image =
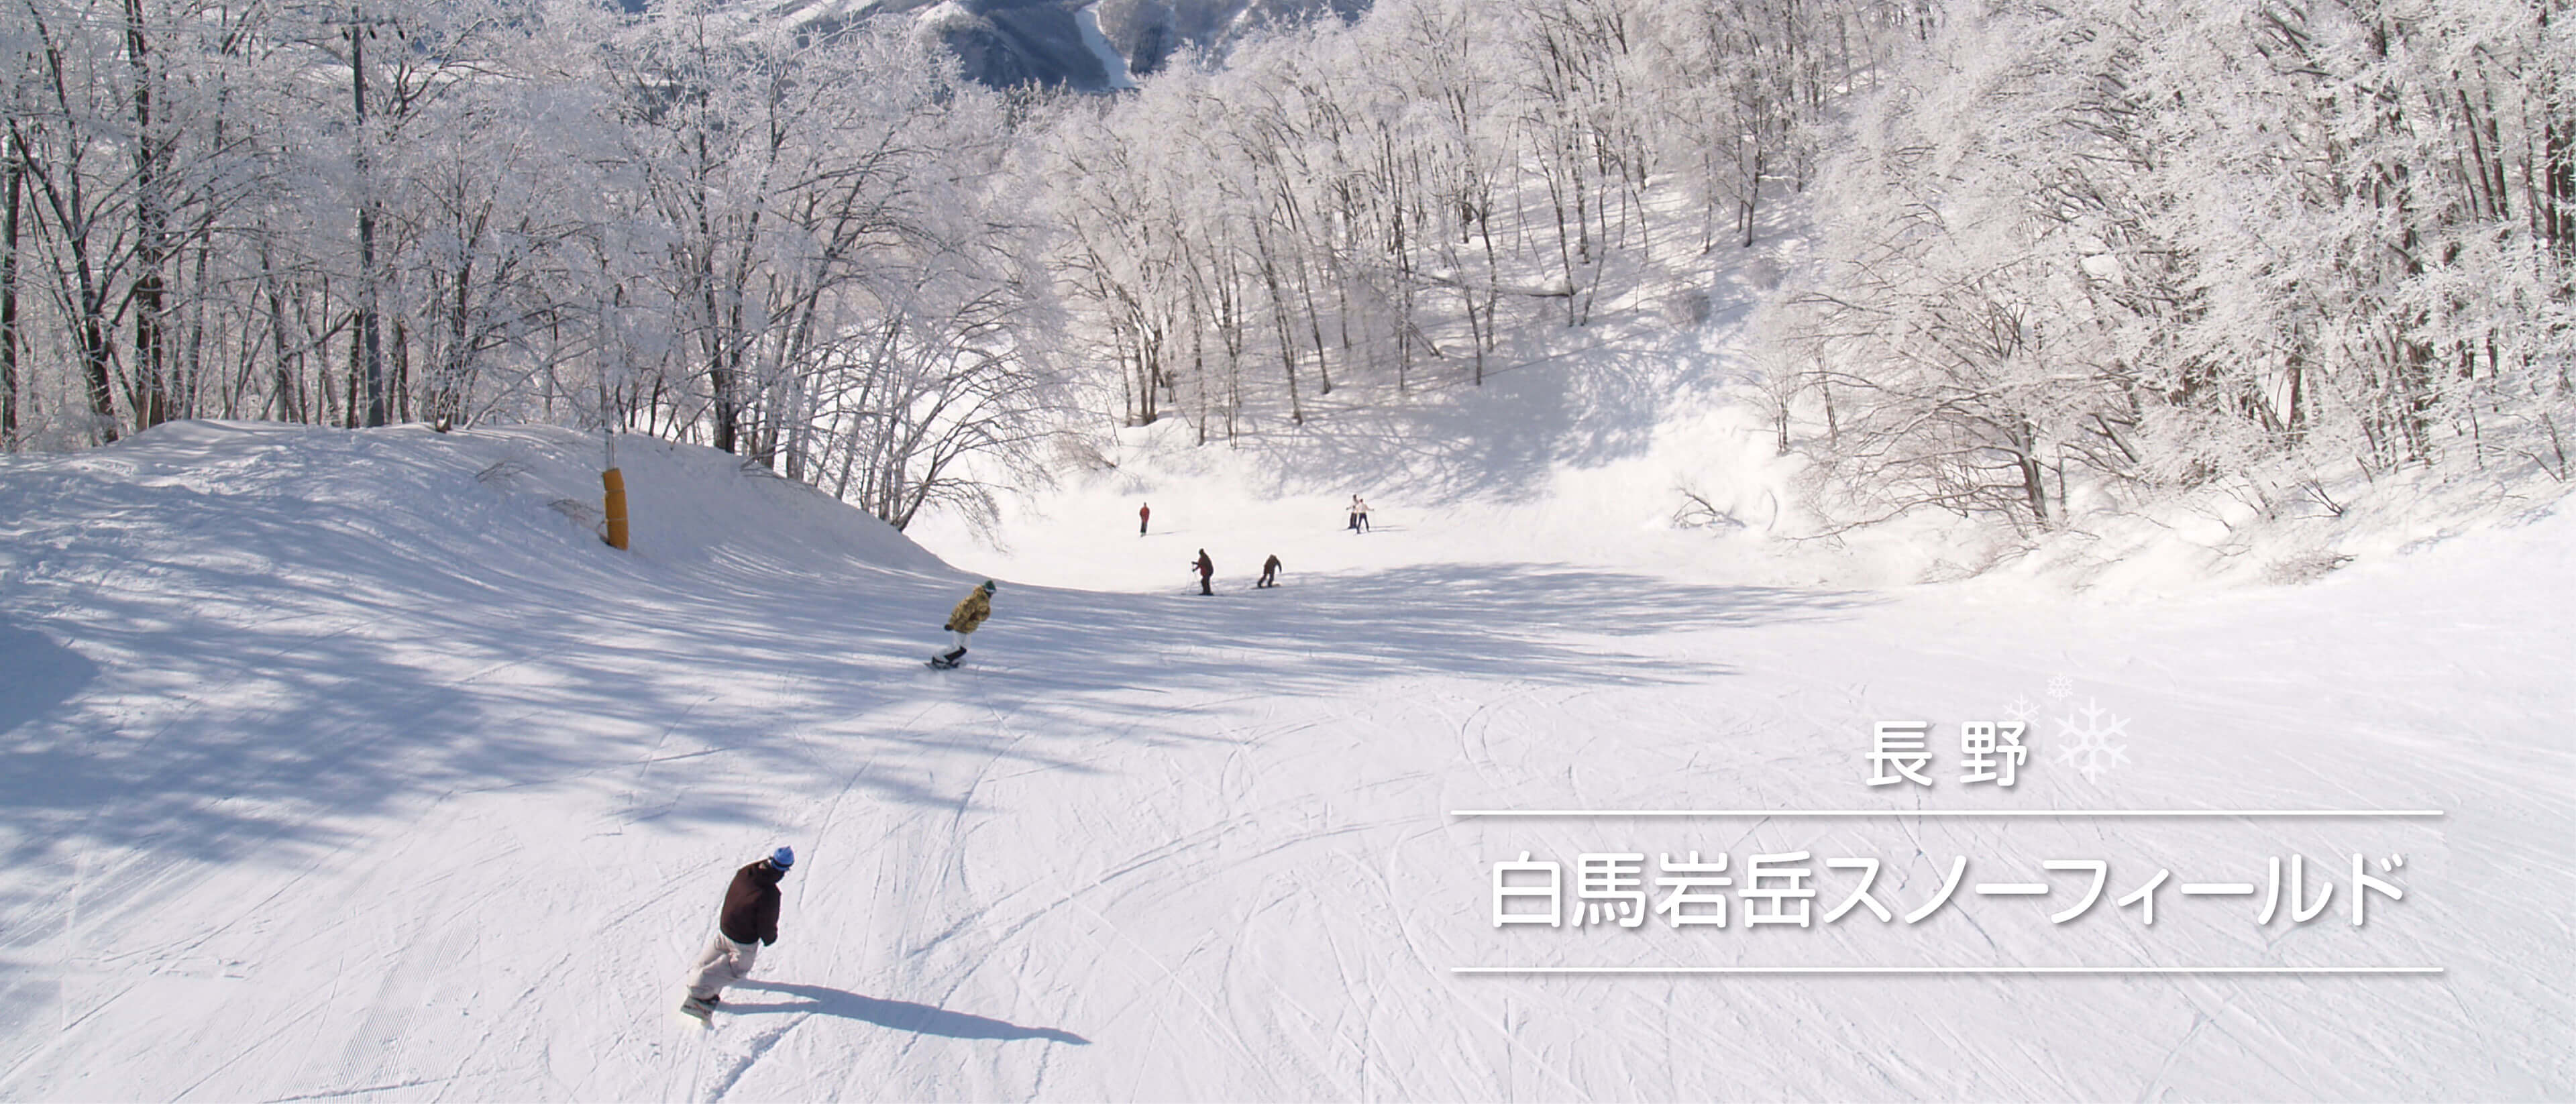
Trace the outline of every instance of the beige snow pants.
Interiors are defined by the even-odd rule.
[[[702,1001],[718,997],[726,986],[747,978],[753,969],[759,948],[759,943],[735,943],[719,931],[713,935],[709,944],[697,959],[687,984],[690,997]]]

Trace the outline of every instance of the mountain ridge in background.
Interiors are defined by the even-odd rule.
[[[993,88],[1035,85],[1098,93],[1126,85],[1083,36],[1078,13],[1096,4],[1099,29],[1132,77],[1157,72],[1174,57],[1192,50],[1221,50],[1250,31],[1265,26],[1296,23],[1327,15],[1352,19],[1368,10],[1369,0],[918,0],[787,0],[778,10],[804,22],[834,27],[878,17],[908,17],[939,37],[960,59],[967,78]]]

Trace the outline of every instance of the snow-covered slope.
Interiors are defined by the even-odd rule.
[[[990,559],[1118,589],[1050,589],[1008,572],[968,669],[923,670],[942,615],[971,579],[849,510],[703,450],[624,442],[637,551],[606,550],[590,532],[599,442],[559,431],[355,433],[196,423],[83,455],[0,457],[0,1089],[7,1099],[587,1099],[2556,1098],[2576,1075],[2567,926],[2576,692],[2567,676],[2576,518],[2563,509],[2294,587],[2105,609],[1995,585],[1881,592],[1745,585],[1527,538],[1500,553],[1494,512],[1379,509],[1367,537],[1244,497],[1157,504],[1158,533],[1139,538],[1124,497]],[[1689,853],[1732,856],[1811,852],[1814,924],[1690,929],[1494,927],[1490,864],[1604,852]],[[731,869],[783,841],[799,848],[778,944],[705,1036],[668,1010]],[[1481,975],[1465,966],[2441,966],[2440,975]],[[2419,819],[1478,818],[1452,810],[2443,810]],[[2013,791],[1958,785],[1958,722],[2029,712],[2034,752]],[[2335,893],[2309,922],[2253,922],[2262,897],[2181,897],[2181,882],[2266,882],[2266,859],[2296,856]],[[1935,720],[1935,787],[1864,785],[1873,721]],[[2104,860],[2110,884],[2086,916],[2052,924],[2083,886],[2043,860]],[[1842,857],[1877,859],[1873,894],[1897,915],[1821,918],[1858,884]],[[2351,924],[2352,855],[2405,892]],[[1222,561],[1221,595],[1184,594],[1179,563],[1204,544]],[[2114,902],[2166,870],[2153,925]],[[1975,894],[1974,884],[2047,878],[2046,900]],[[1243,589],[1265,551],[1290,562],[1287,587]],[[1962,857],[1970,863],[1945,907],[1909,924]],[[2120,750],[2078,770],[2076,729]]]

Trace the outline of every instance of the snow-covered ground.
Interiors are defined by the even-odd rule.
[[[1543,505],[1371,497],[1377,533],[1342,532],[1341,493],[1226,494],[1240,473],[1091,479],[1010,529],[1007,554],[930,532],[955,569],[837,504],[701,449],[621,442],[637,528],[631,555],[594,539],[599,442],[562,431],[329,431],[188,422],[83,455],[0,457],[0,1097],[11,1099],[1839,1099],[2564,1099],[2576,1071],[2570,928],[2576,518],[2563,506],[2309,583],[2110,605],[2000,582],[1890,589],[1730,582],[1727,557],[1694,568],[1674,540],[1610,468],[1567,475]],[[1494,926],[1491,864],[1582,852],[1711,857],[1810,852],[1812,924],[1673,928]],[[679,971],[707,933],[727,872],[781,842],[798,847],[778,943],[706,1035],[671,1014]],[[1473,975],[1459,966],[2440,967],[2441,974]],[[2440,818],[1490,818],[1454,810],[2441,810]],[[2011,791],[1958,783],[1960,722],[2029,713],[2031,756]],[[1932,788],[1865,785],[1874,721],[1933,720]],[[924,670],[946,609],[980,573],[1003,582],[966,670]],[[2334,893],[2310,921],[2255,924],[2269,859],[2295,857]],[[1864,906],[1823,922],[1859,881],[1838,859],[1874,859],[1886,923]],[[2108,885],[2087,914],[2057,925],[2085,884],[2045,860],[2105,861]],[[2354,854],[2402,892],[2351,924]],[[1181,564],[1203,546],[1219,561],[1221,594],[1191,594]],[[2115,902],[2166,871],[2153,922]],[[1245,589],[1261,555],[1288,562],[1286,587]],[[2182,883],[2254,882],[2254,897],[2181,896]],[[1975,894],[1990,882],[2045,882],[2045,899]],[[2076,728],[2121,754],[2073,762]],[[1908,923],[1966,858],[1946,907]],[[1138,496],[1154,501],[1156,533],[1134,534]]]

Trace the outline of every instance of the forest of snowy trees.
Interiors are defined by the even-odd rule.
[[[1043,466],[1051,433],[1182,418],[1205,445],[1303,431],[1350,403],[1431,403],[1482,380],[1517,339],[1662,307],[1793,206],[1814,244],[1753,322],[1779,450],[1806,455],[1821,510],[1849,523],[1934,507],[2042,529],[2093,505],[2242,479],[2260,496],[2326,494],[2325,475],[2414,465],[2530,468],[2568,479],[2576,410],[2576,10],[2562,0],[2060,3],[1857,0],[1383,0],[1366,14],[1242,35],[1221,54],[1173,59],[1132,94],[1093,96],[965,83],[937,37],[942,11],[845,23],[713,0],[624,8],[582,1],[4,0],[0,216],[0,448],[77,448],[185,417],[262,418],[345,426],[543,421],[714,444],[904,525],[926,506],[988,507],[972,472]]]
[[[2339,513],[2330,477],[2420,464],[2569,476],[2576,350],[2576,9],[2563,2],[2075,2],[1954,9],[1861,97],[1814,199],[1823,267],[1770,306],[1771,391],[1784,424],[1803,417],[1843,515],[1860,521],[1927,504],[2044,526],[2088,505],[2205,486],[2269,512],[2291,503]]]
[[[1353,385],[1403,396],[1423,383],[1480,382],[1505,335],[1537,328],[1586,327],[1605,300],[1631,299],[1701,268],[1712,248],[1750,244],[1762,204],[1806,185],[1845,81],[1880,65],[1872,50],[1901,36],[1900,6],[1836,0],[1537,0],[1508,4],[1421,0],[1382,4],[1355,25],[1327,21],[1237,47],[1220,69],[1172,72],[1050,139],[1056,265],[1067,305],[1083,320],[1084,360],[1121,368],[1115,402],[1130,425],[1175,412],[1194,421],[1199,441],[1239,434],[1247,417],[1305,423],[1313,401]]]
[[[1005,100],[960,87],[919,37],[889,23],[825,32],[709,5],[664,7],[637,19],[600,6],[487,0],[381,5],[13,0],[0,57],[11,68],[0,267],[0,438],[19,448],[107,441],[176,417],[262,418],[347,426],[536,420],[692,439],[753,458],[901,523],[930,501],[979,499],[953,466],[973,451],[1014,453],[1044,432],[1049,370],[1027,341],[1052,301],[1021,201],[994,184],[1014,143]]]

